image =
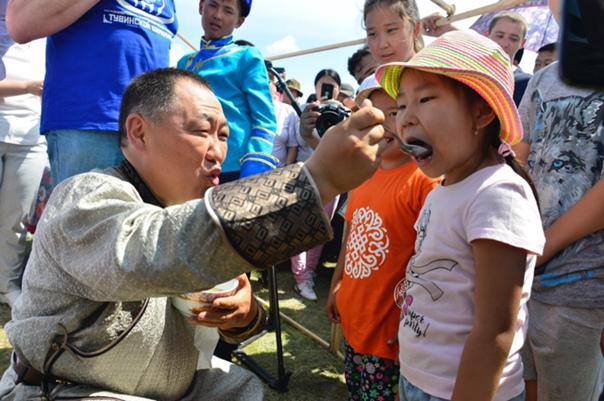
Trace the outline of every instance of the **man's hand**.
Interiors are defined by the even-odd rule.
[[[258,311],[258,306],[252,295],[252,290],[249,280],[245,274],[238,276],[239,286],[236,293],[231,296],[218,298],[213,301],[211,309],[199,313],[196,318],[192,318],[195,323],[206,326],[212,327],[216,327],[223,330],[245,327],[253,321]]]
[[[319,190],[323,203],[327,203],[337,195],[355,188],[367,179],[371,177],[380,164],[380,156],[386,146],[382,124],[385,118],[383,113],[379,109],[372,107],[370,100],[365,100],[359,111],[353,113],[351,117],[327,130],[315,151],[305,164],[313,178]]]
[[[425,17],[421,20],[423,28],[423,33],[428,36],[438,37],[447,32],[457,29],[441,15],[439,13],[435,13]],[[437,21],[441,20],[446,23],[437,25]]]

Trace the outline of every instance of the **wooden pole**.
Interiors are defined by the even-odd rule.
[[[200,50],[187,39],[185,37],[178,33],[176,33],[176,36],[187,45],[194,51],[197,51]]]
[[[322,338],[304,326],[282,312],[280,312],[280,317],[289,324],[300,331],[307,336],[319,343],[323,348],[330,349],[330,344]],[[257,297],[255,298],[266,308],[270,308],[269,303]]]
[[[267,58],[268,60],[273,61],[278,60],[310,54],[351,46],[365,44],[367,39],[363,38],[355,40],[343,42],[333,44],[299,51],[268,57]]]
[[[446,12],[448,17],[452,16],[455,12],[455,5],[451,5],[442,0],[431,0],[433,3],[442,8]]]
[[[485,6],[472,10],[437,20],[435,23],[437,26],[441,26],[457,21],[481,15],[487,13],[497,12],[509,8],[514,7],[526,2],[528,0],[501,0],[497,3]]]

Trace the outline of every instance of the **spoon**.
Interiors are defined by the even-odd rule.
[[[429,149],[423,146],[411,144],[404,143],[398,136],[398,135],[388,128],[384,126],[385,131],[392,135],[399,142],[399,146],[401,150],[405,153],[409,154],[417,158],[421,158],[423,156],[427,155],[430,151]]]

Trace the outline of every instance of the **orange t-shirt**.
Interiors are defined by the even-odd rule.
[[[400,311],[394,300],[394,292],[396,284],[405,276],[406,266],[413,253],[416,234],[414,226],[427,195],[440,182],[424,175],[414,162],[409,162],[390,170],[379,169],[372,178],[351,192],[345,216],[349,229],[349,235],[346,245],[345,263],[341,285],[336,297],[336,302],[340,316],[344,337],[356,352],[394,360],[398,360],[398,345],[387,345],[387,339],[397,336]]]

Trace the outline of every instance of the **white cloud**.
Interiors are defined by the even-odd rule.
[[[300,50],[300,48],[296,42],[296,39],[292,35],[288,35],[266,46],[266,55],[270,56],[288,53],[293,52]]]

